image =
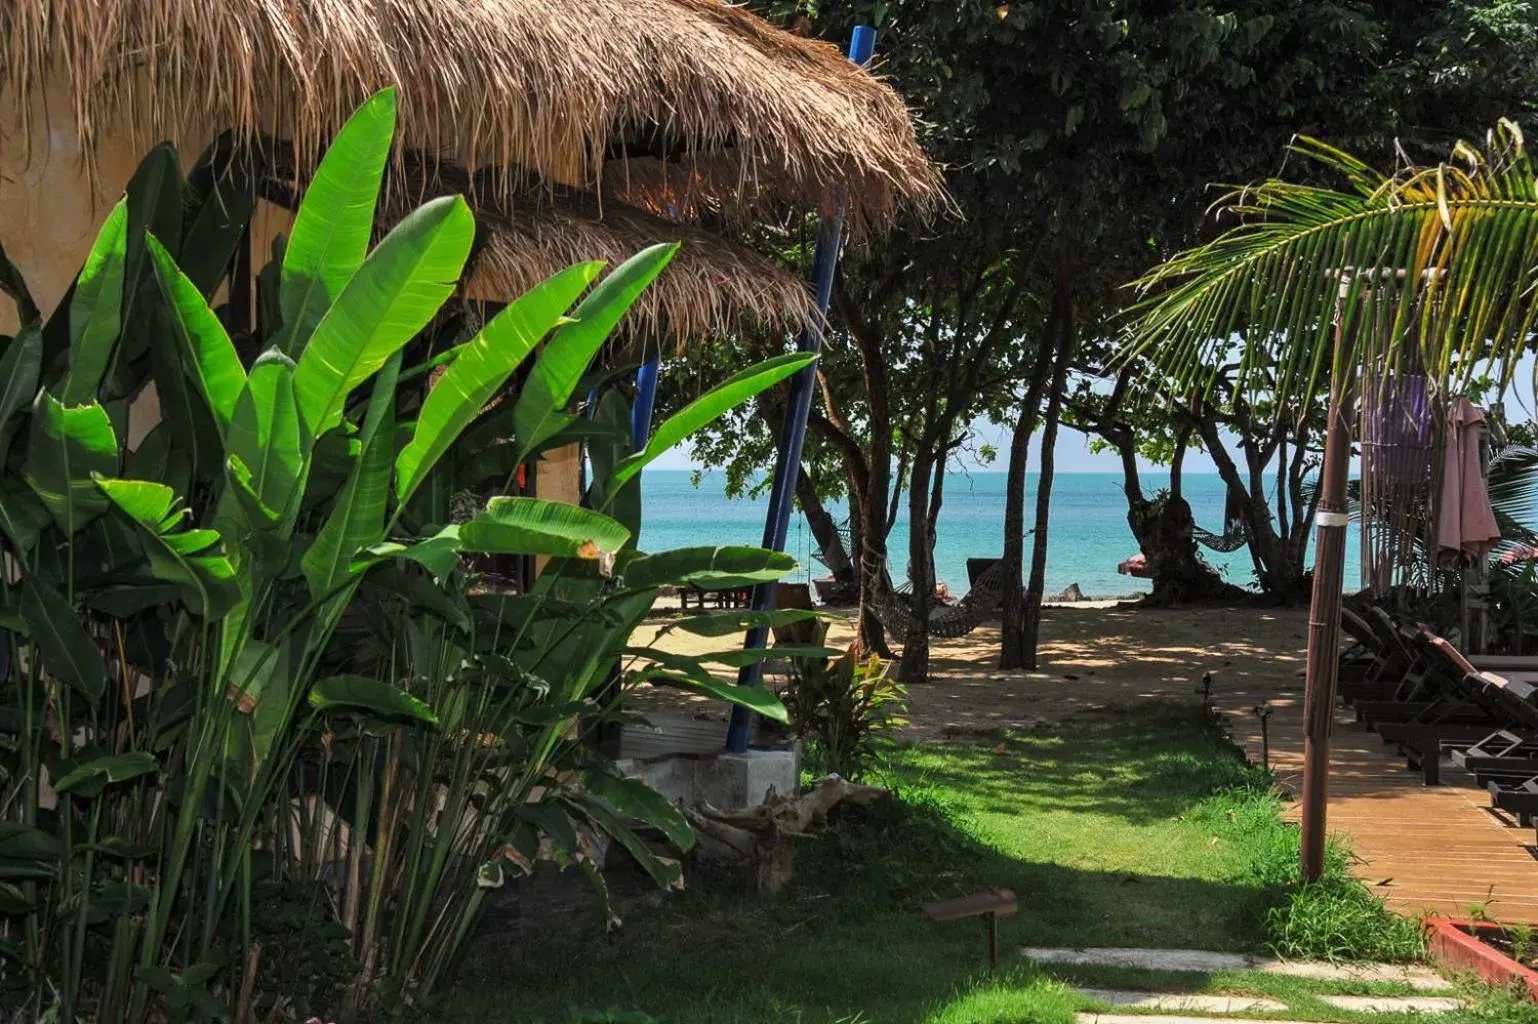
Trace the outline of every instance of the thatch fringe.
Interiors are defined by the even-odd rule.
[[[646,246],[671,240],[683,243],[674,260],[629,313],[624,325],[641,344],[651,347],[678,346],[728,333],[747,321],[795,331],[816,314],[807,284],[754,250],[705,231],[675,224],[632,210],[610,206],[601,220],[545,204],[509,215],[478,215],[492,234],[477,262],[466,290],[472,296],[510,300],[559,270],[583,260],[604,259],[613,267]]]
[[[225,128],[291,137],[303,164],[367,94],[390,83],[401,86],[402,142],[409,148],[493,181],[503,202],[537,182],[559,182],[597,190],[624,168],[611,166],[629,155],[660,157],[684,176],[710,171],[695,187],[719,210],[786,200],[807,207],[823,201],[831,185],[845,189],[856,222],[883,221],[903,199],[928,200],[942,195],[939,174],[917,146],[909,113],[891,88],[848,62],[833,46],[793,36],[719,0],[8,0],[0,5],[0,90],[24,99],[60,72],[72,89],[78,141],[88,156],[107,138],[128,135],[144,147],[163,138],[194,144]]]

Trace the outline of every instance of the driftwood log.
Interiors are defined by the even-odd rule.
[[[883,788],[852,783],[832,774],[814,783],[810,789],[798,796],[780,797],[771,790],[764,804],[743,810],[723,811],[703,801],[685,813],[700,840],[701,855],[753,865],[758,890],[778,893],[793,877],[793,839],[806,835],[812,826],[826,820],[830,812],[844,801],[865,807],[890,794]]]

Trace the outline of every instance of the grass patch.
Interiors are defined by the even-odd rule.
[[[1283,822],[1266,774],[1244,763],[1225,740],[1189,706],[1152,702],[1066,721],[1057,727],[958,743],[927,743],[891,749],[880,777],[899,797],[843,818],[797,846],[797,881],[776,896],[744,895],[739,881],[692,870],[687,893],[629,910],[624,928],[608,935],[556,921],[510,940],[489,929],[445,1011],[461,1021],[572,1021],[580,1011],[635,1011],[669,1024],[787,1021],[825,1024],[1008,1021],[1023,1024],[1069,1024],[1081,1003],[1058,978],[1014,958],[1019,946],[1156,946],[1260,952],[1270,938],[1271,913],[1296,870],[1297,830]],[[975,920],[936,925],[919,917],[922,904],[996,886],[1014,889],[1021,913],[1000,926],[1006,969],[997,980],[986,977],[984,927]],[[1343,875],[1344,859],[1337,850],[1332,862]]]

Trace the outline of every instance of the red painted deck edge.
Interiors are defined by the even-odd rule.
[[[1498,923],[1478,922],[1435,916],[1427,918],[1428,946],[1433,958],[1454,969],[1472,970],[1485,980],[1501,987],[1509,986],[1513,980],[1521,980],[1531,1001],[1538,1002],[1538,972],[1526,967],[1478,939],[1472,934],[1482,930],[1497,931],[1502,929]]]

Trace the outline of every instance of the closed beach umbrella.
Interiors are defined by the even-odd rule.
[[[1501,539],[1481,467],[1479,445],[1484,416],[1482,411],[1466,398],[1460,398],[1449,407],[1444,442],[1444,460],[1437,533],[1437,563],[1448,568],[1467,565],[1485,557]]]

